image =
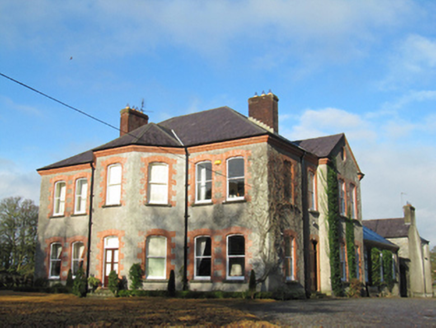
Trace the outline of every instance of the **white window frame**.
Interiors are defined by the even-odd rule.
[[[73,277],[73,279],[76,275],[76,273],[74,269],[74,265],[77,261],[79,263],[78,268],[79,270],[80,268],[80,262],[82,262],[82,269],[83,267],[84,261],[85,247],[84,243],[80,241],[76,242],[75,241],[72,245],[71,262],[71,269]],[[76,253],[75,251],[77,247],[79,247],[82,246],[83,248],[82,256],[76,257],[75,254]],[[80,247],[79,250],[80,252]]]
[[[62,216],[65,214],[66,196],[66,182],[64,181],[59,181],[55,183],[54,190],[54,201],[53,212],[53,216]]]
[[[198,236],[195,238],[194,253],[194,267],[195,265],[194,272],[194,278],[197,280],[209,280],[211,279],[211,275],[207,276],[201,276],[197,275],[198,269],[198,262],[199,260],[208,259],[210,260],[210,274],[212,274],[212,240],[210,236],[204,235],[202,236]],[[211,247],[210,250],[210,255],[198,255],[197,252],[197,242],[201,239],[205,239],[203,238],[208,238],[210,242]]]
[[[380,281],[383,282],[384,282],[384,271],[383,264],[384,266],[383,258],[383,254],[384,253],[380,252]]]
[[[346,253],[345,245],[340,243],[340,254],[341,272],[341,279],[342,281],[346,281],[347,279],[347,270]]]
[[[49,275],[49,279],[59,279],[62,271],[62,244],[59,242],[55,242],[50,245],[50,255],[49,261],[50,259]],[[59,275],[52,275],[52,272],[54,263],[58,263],[59,261]],[[56,255],[55,259],[53,256],[53,248],[55,245],[58,246],[60,246],[60,254],[58,255]]]
[[[245,266],[246,268],[245,261],[246,248],[245,241],[245,236],[240,234],[235,234],[227,236],[226,245],[226,278],[229,280],[244,280],[245,278]],[[229,252],[229,242],[232,237],[242,237],[244,241],[244,254],[242,255],[230,255]],[[233,276],[229,273],[231,273],[230,260],[233,259],[240,259],[241,257],[244,261],[243,262],[244,264],[242,269],[241,267],[241,275],[237,275]]]
[[[167,242],[168,242],[166,237],[164,236],[156,235],[152,235],[147,237],[147,241],[146,242],[147,246],[146,255],[146,279],[153,280],[161,280],[166,279],[167,271]],[[150,255],[149,252],[149,247],[148,247],[150,240],[155,238],[158,239],[163,239],[164,241],[164,248],[165,254],[162,256],[154,255]],[[149,259],[163,259],[164,261],[164,271],[162,276],[151,276],[149,273]]]
[[[350,201],[351,217],[352,219],[356,219],[357,217],[356,198],[356,187],[354,184],[350,184]]]
[[[315,187],[315,174],[313,171],[309,170],[308,175],[308,198],[310,202],[309,207],[310,210],[316,210],[316,206]]]
[[[117,164],[112,164],[107,167],[107,184],[106,201],[106,205],[120,205],[121,201],[122,183],[122,176],[123,174],[122,169],[122,165],[119,163],[115,163]],[[120,174],[119,181],[113,181],[113,171],[115,168],[119,168],[120,172]],[[113,200],[114,195],[118,196]]]
[[[339,179],[339,203],[340,209],[339,207],[340,213],[340,215],[345,216],[346,214],[346,208],[345,203],[346,205],[345,198],[346,191],[345,188],[345,181],[341,179]]]
[[[286,279],[287,281],[291,281],[295,280],[295,273],[294,256],[295,238],[292,236],[286,236],[285,239],[285,266],[290,268],[290,275],[286,275]],[[287,254],[287,250],[289,250],[289,255]],[[286,245],[288,245],[288,249]]]
[[[159,162],[154,162],[149,164],[148,175],[148,203],[151,204],[168,204],[168,190],[169,170],[169,166],[167,163]],[[161,166],[166,167],[166,173],[167,177],[166,181],[153,181],[152,178],[152,173],[153,167],[158,167],[156,166]],[[165,186],[164,192],[163,195],[164,196],[162,201],[157,201],[153,199],[153,194],[157,191],[153,191],[153,186]]]
[[[245,200],[246,189],[245,186],[245,158],[241,156],[236,156],[238,157],[234,157],[227,159],[227,198],[226,196],[227,201]],[[244,183],[244,194],[241,196],[230,197],[230,182],[234,180],[241,180],[239,179],[243,179]],[[229,174],[230,170],[230,163],[235,160],[242,160],[243,163],[244,175],[240,176],[229,177],[231,176]]]
[[[196,180],[195,185],[196,186],[195,191],[195,202],[198,203],[208,203],[212,202],[212,165],[211,161],[203,161],[196,164],[196,168],[195,177]],[[203,165],[204,164],[210,164],[211,177],[208,181],[207,176],[207,168],[204,168],[204,170],[201,170],[201,178],[202,179],[198,180],[199,166]],[[207,191],[207,184],[210,183],[211,193],[210,199],[199,199],[199,191],[203,191],[205,195]],[[202,190],[204,189],[205,191]]]
[[[76,180],[75,197],[75,202],[74,213],[77,214],[82,214],[86,213],[87,198],[88,188],[88,180],[85,178],[80,178]]]

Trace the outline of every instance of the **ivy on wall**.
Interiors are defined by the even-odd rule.
[[[372,248],[371,251],[371,275],[372,285],[376,286],[380,286],[382,282],[381,279],[381,269],[380,267],[381,263],[380,258],[380,250],[376,248]]]
[[[394,283],[393,279],[393,275],[392,268],[393,270],[392,260],[393,262],[392,256],[392,252],[388,250],[384,250],[382,251],[383,259],[383,273],[384,281],[389,291],[392,292],[393,287]]]
[[[356,278],[356,264],[355,243],[354,224],[350,214],[346,220],[346,238],[347,254],[348,266],[349,278],[350,280],[354,278]],[[350,211],[347,212],[350,213]]]
[[[330,254],[331,282],[333,294],[339,296],[343,296],[343,288],[341,278],[340,247],[339,242],[339,230],[340,222],[338,198],[339,194],[337,176],[337,172],[334,160],[330,160],[327,166],[327,210],[328,234]]]

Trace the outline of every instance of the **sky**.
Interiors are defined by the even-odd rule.
[[[73,0],[2,0],[0,4],[0,72],[109,124],[118,128],[121,109],[128,105],[144,109],[151,121],[157,123],[171,117],[223,106],[228,106],[248,116],[248,98],[270,90],[279,97],[279,133],[294,141],[344,132],[365,177],[361,182],[363,219],[403,217],[402,207],[408,202],[416,208],[416,218],[421,237],[430,241],[430,247],[436,246],[436,197],[434,192],[436,180],[436,3],[432,1],[384,0],[365,1],[327,0],[288,1],[280,0],[223,0],[219,1],[179,0],[97,0],[93,1]],[[11,196],[21,196],[39,202],[40,179],[37,169],[100,145],[118,137],[118,131],[28,89],[0,75],[0,199]]]

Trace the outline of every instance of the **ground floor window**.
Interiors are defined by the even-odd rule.
[[[285,270],[286,280],[295,280],[294,269],[294,238],[290,236],[286,236],[288,237],[285,237]]]
[[[51,243],[50,258],[50,278],[60,278],[61,266],[62,246],[60,243],[53,243],[52,245]]]
[[[166,237],[160,236],[151,236],[147,238],[147,243],[146,274],[146,279],[166,279],[166,255],[167,241]]]
[[[245,240],[244,236],[238,235],[227,236],[227,278],[236,280],[240,279],[244,279],[245,275]]]
[[[195,238],[195,279],[210,279],[211,275],[211,238],[206,236],[204,236]]]
[[[85,247],[83,243],[84,242],[77,242],[73,244],[72,251],[72,269],[71,267],[73,278],[77,273],[80,268],[83,268],[84,251]]]

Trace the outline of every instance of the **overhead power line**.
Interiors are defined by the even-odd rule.
[[[58,99],[44,93],[26,84],[8,76],[0,72],[0,76],[2,76],[7,79],[24,87],[47,98],[56,102],[64,106],[90,118],[96,121],[112,128],[119,132],[121,131],[133,137],[138,138],[135,136],[126,131],[122,131],[120,128],[116,127],[111,124],[106,122],[91,115]],[[176,156],[182,159],[184,159],[183,155],[175,154],[164,147],[160,146],[155,146],[169,154]],[[210,171],[216,174],[227,178],[227,174],[216,171],[212,169]],[[247,186],[254,187],[246,182],[244,184]],[[188,161],[192,164],[196,164],[189,159]],[[138,139],[140,139],[144,136],[142,136]]]

